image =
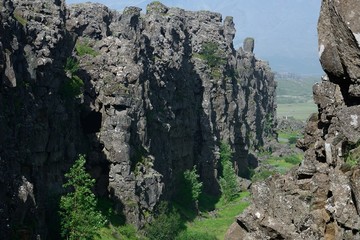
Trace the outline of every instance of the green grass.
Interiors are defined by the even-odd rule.
[[[251,173],[251,179],[253,182],[260,181],[264,180],[271,176],[275,174],[285,174],[294,167],[299,165],[303,158],[303,153],[296,153],[280,157],[271,156],[271,152],[265,151],[258,153],[258,155],[262,160],[259,167],[255,169],[250,169]],[[290,149],[295,148],[296,140],[302,138],[302,134],[298,131],[278,131],[278,137],[279,143],[285,145]]]
[[[144,239],[137,232],[137,231],[134,226],[130,225],[126,225],[120,226],[117,227],[110,224],[105,227],[101,228],[99,232],[98,233],[99,235],[95,237],[95,240],[113,240],[117,239],[126,240],[137,240]]]
[[[313,97],[312,88],[315,83],[320,81],[320,76],[308,76],[286,75],[278,74],[275,76],[277,83],[277,104],[278,106],[277,111],[278,117],[292,116],[296,119],[303,120],[307,120],[310,114],[317,111],[316,105],[313,102]]]
[[[286,173],[294,167],[301,163],[302,158],[303,158],[302,154],[293,154],[295,155],[291,155],[283,157],[272,157],[270,156],[267,160],[263,161],[261,166],[257,171],[253,170],[254,171],[251,177],[252,182],[262,181],[273,175],[278,174],[284,174]]]
[[[197,217],[192,221],[186,222],[187,229],[186,231],[196,232],[203,233],[207,233],[215,237],[220,240],[224,239],[226,232],[230,226],[235,220],[235,217],[244,211],[244,209],[250,205],[250,203],[243,199],[249,197],[250,193],[248,192],[241,192],[239,197],[234,200],[233,202],[226,204],[222,200],[215,204],[215,207],[213,211],[207,212],[202,213],[201,216]]]
[[[302,158],[302,155],[290,155],[292,156],[288,156],[280,158],[271,158],[266,161],[266,164],[268,164],[274,168],[277,173],[284,174],[290,170],[292,168],[300,163]],[[293,161],[286,159],[294,159]]]
[[[277,104],[277,116],[280,117],[293,117],[296,119],[303,120],[307,120],[309,117],[311,113],[317,112],[317,108],[315,104],[311,102],[306,102],[308,103],[301,103],[281,104]]]
[[[139,234],[134,226],[129,224],[125,224],[125,218],[121,213],[117,213],[113,210],[114,208],[114,203],[110,200],[106,198],[98,198],[98,208],[107,219],[109,223],[105,227],[101,228],[97,235],[94,239],[97,240],[114,240],[118,239],[127,240],[137,240],[144,239]]]
[[[312,100],[312,88],[315,83],[320,81],[320,76],[287,76],[275,75],[277,83],[277,101],[279,104],[298,103],[306,103]]]
[[[295,131],[291,132],[279,131],[278,134],[278,139],[279,143],[284,144],[288,144],[292,142],[292,139],[296,138],[297,139],[302,138],[303,135],[299,132]],[[294,145],[293,143],[292,145]]]
[[[88,41],[83,41],[85,42],[80,42],[76,43],[75,48],[77,53],[80,57],[85,55],[89,55],[95,57],[99,54],[98,52],[93,49],[90,45]]]

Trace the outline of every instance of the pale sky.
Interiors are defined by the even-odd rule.
[[[255,37],[255,55],[260,59],[268,61],[273,71],[282,72],[287,72],[310,75],[322,75],[322,70],[318,61],[317,38],[317,32],[316,27],[320,10],[321,0],[161,0],[160,2],[169,7],[179,7],[188,10],[207,10],[222,13],[223,19],[227,16],[233,16],[236,30],[236,35],[234,41],[235,48],[242,46],[243,39],[247,37]],[[94,0],[90,2],[102,3],[110,8],[121,11],[127,6],[137,6],[145,10],[148,3],[153,2],[150,0],[121,0],[117,1],[109,0]],[[67,4],[85,2],[90,0],[66,0]]]

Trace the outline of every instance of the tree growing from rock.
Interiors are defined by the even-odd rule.
[[[79,155],[79,158],[75,161],[74,165],[70,168],[69,172],[65,174],[67,181],[63,186],[72,190],[61,198],[60,203],[61,233],[63,237],[69,240],[86,240],[93,239],[97,232],[106,222],[105,217],[100,213],[102,212],[96,210],[97,201],[95,196],[91,190],[94,185],[95,181],[85,170],[85,166],[86,160],[84,155]]]

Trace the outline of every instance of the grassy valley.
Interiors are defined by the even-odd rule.
[[[278,117],[293,117],[300,120],[306,120],[310,114],[317,111],[316,105],[314,104],[312,96],[312,87],[315,83],[320,81],[320,76],[300,76],[292,74],[276,74],[275,78],[277,82],[277,113]]]

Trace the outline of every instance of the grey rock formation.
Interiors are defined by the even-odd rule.
[[[65,6],[63,1],[30,1],[2,1],[0,25],[0,43],[0,189],[0,233],[6,238],[20,234],[39,239],[49,239],[58,226],[56,216],[58,197],[66,191],[62,188],[63,176],[79,153],[87,153],[88,170],[97,181],[95,190],[99,196],[110,197],[116,204],[117,209],[125,214],[127,221],[142,227],[148,215],[162,199],[169,199],[176,193],[177,179],[182,172],[196,165],[207,192],[218,194],[217,173],[220,141],[227,141],[234,152],[234,163],[239,170],[239,175],[246,176],[248,171],[248,149],[263,146],[265,137],[274,135],[272,128],[275,124],[275,83],[268,64],[255,58],[252,52],[234,51],[232,42],[235,32],[232,18],[227,17],[223,23],[221,14],[204,11],[190,12],[175,8],[169,8],[157,2],[148,5],[146,14],[140,13],[140,8],[128,7],[121,13],[113,11],[102,5],[89,3],[77,5]],[[76,59],[80,66],[75,70],[68,66],[69,59]]]
[[[338,1],[324,0],[322,4],[318,27],[319,33],[319,40],[320,60],[327,75],[323,77],[322,82],[315,85],[313,89],[315,102],[318,106],[318,114],[312,115],[306,126],[304,139],[298,142],[298,146],[305,151],[305,158],[299,167],[285,176],[274,176],[264,182],[251,185],[252,189],[254,204],[245,211],[230,228],[227,235],[227,239],[342,239],[360,239],[359,229],[360,225],[359,208],[360,201],[359,188],[359,116],[360,118],[358,88],[360,52],[359,41],[360,24],[359,15],[360,6],[357,1]]]
[[[249,38],[249,37],[245,39],[243,44],[243,48],[245,52],[253,53],[254,49],[254,47],[255,43],[254,38]]]

